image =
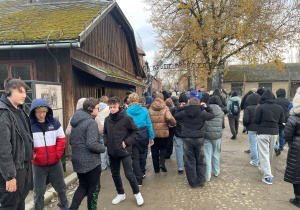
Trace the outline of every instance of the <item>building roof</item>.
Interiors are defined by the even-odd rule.
[[[286,63],[284,68],[283,71],[278,70],[275,66],[258,65],[255,67],[249,66],[251,65],[240,66],[232,65],[234,66],[229,66],[229,70],[225,73],[224,80],[224,82],[243,82],[244,80],[244,75],[247,82],[253,82],[274,81],[288,81],[289,79],[289,70],[291,73],[291,81],[300,81],[300,63]]]
[[[79,34],[87,28],[101,13],[111,2],[93,1],[80,1],[62,2],[42,3],[29,3],[25,0],[12,0],[14,1],[1,2],[0,7],[0,44],[13,43],[26,43],[52,41],[61,41],[78,39]]]
[[[137,47],[138,54],[144,56],[146,56],[145,52],[141,49],[142,48]]]

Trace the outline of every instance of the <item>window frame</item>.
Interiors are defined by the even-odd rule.
[[[11,67],[14,66],[30,66],[30,74],[31,80],[36,80],[36,64],[35,60],[0,60],[0,64],[6,64],[8,67],[8,78],[11,77]]]
[[[271,90],[270,91],[272,92],[273,86],[272,82],[262,82],[262,83],[258,83],[258,87],[261,88],[263,87],[266,86],[266,83],[268,85],[270,84],[271,86],[270,86],[271,87]],[[265,90],[267,90],[266,88]],[[265,84],[265,85],[264,85]]]

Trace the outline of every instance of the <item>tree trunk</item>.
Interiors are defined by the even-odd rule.
[[[207,91],[209,92],[211,90],[212,86],[212,78],[208,77],[207,80]]]

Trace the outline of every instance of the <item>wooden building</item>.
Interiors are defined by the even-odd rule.
[[[33,0],[29,1],[19,0],[11,1],[1,1],[0,8],[0,90],[4,91],[3,80],[8,77],[20,78],[24,80],[58,82],[62,84],[63,105],[64,123],[65,128],[75,111],[77,100],[83,97],[92,97],[99,98],[103,95],[112,96],[118,96],[123,100],[127,91],[134,88],[140,95],[144,87],[143,80],[146,76],[139,59],[133,30],[129,23],[116,2],[96,0],[91,1],[71,0]]]

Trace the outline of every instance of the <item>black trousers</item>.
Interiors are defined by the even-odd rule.
[[[174,134],[174,128],[169,128],[169,136],[167,140],[167,149],[166,158],[170,158],[171,154],[172,156],[173,150]]]
[[[144,166],[145,156],[145,149],[147,142],[149,142],[149,140],[145,141],[136,141],[132,146],[132,156],[131,154],[132,159],[132,163],[133,171],[135,175],[137,180],[140,181],[142,178],[142,170]]]
[[[228,115],[228,117],[230,128],[232,135],[236,135],[238,134],[239,122],[240,115]]]
[[[113,158],[112,156],[108,156],[110,157],[110,167],[112,175],[118,194],[124,194],[125,192],[123,187],[122,180],[120,174],[120,169],[121,161],[123,166],[124,172],[126,177],[130,183],[133,193],[133,194],[137,194],[139,193],[139,189],[136,178],[133,172],[132,165],[132,160],[130,155],[123,157]]]
[[[294,192],[295,195],[300,196],[300,184],[293,184]]]
[[[16,192],[10,192],[6,191],[6,182],[0,173],[0,205],[1,203],[0,209],[3,210],[25,210],[25,200],[32,186],[32,173],[31,162],[26,162],[23,169],[16,170],[16,174],[17,188]]]
[[[74,195],[70,209],[73,210],[78,209],[81,203],[85,196],[87,196],[87,209],[92,210],[97,209],[97,205],[98,195],[100,191],[101,186],[100,185],[101,165],[98,166],[92,170],[86,173],[77,173],[77,174],[79,181],[79,185]]]
[[[156,138],[154,139],[154,143],[151,147],[151,149],[153,165],[155,172],[159,172],[160,168],[159,169],[159,165],[161,165],[165,166],[165,158],[167,151],[167,138]]]

